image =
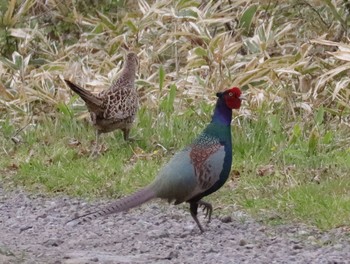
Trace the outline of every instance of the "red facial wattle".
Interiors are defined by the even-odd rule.
[[[235,87],[225,91],[224,95],[224,99],[227,106],[232,109],[239,109],[241,105],[241,91],[239,88]]]

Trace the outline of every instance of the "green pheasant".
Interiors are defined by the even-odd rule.
[[[68,222],[76,224],[92,220],[98,217],[110,214],[121,212],[140,205],[152,199],[157,198],[165,199],[176,204],[187,202],[190,204],[190,212],[202,233],[204,230],[197,217],[198,207],[203,207],[209,222],[210,221],[213,208],[211,204],[202,200],[202,198],[216,191],[221,188],[228,178],[231,169],[232,159],[231,127],[232,113],[232,109],[238,109],[241,105],[242,96],[239,88],[234,87],[221,93],[217,93],[217,101],[212,119],[210,123],[196,139],[188,146],[173,156],[170,160],[160,171],[154,181],[147,186],[131,195],[118,200],[99,210],[79,216]]]

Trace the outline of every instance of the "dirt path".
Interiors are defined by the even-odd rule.
[[[83,211],[94,206],[77,200],[61,197],[50,198],[30,195],[20,191],[5,193],[0,187],[0,263],[160,263],[298,263],[350,263],[350,238],[339,229],[323,234],[305,227],[297,226],[267,227],[237,212],[223,220],[218,219],[214,211],[213,221],[207,226],[205,234],[200,234],[189,213],[181,207],[169,206],[155,202],[129,212],[96,220],[86,224],[73,227],[63,225],[65,221],[71,217],[79,207]]]

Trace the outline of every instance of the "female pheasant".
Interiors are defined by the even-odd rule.
[[[135,78],[137,63],[137,56],[134,52],[127,53],[125,64],[119,78],[114,81],[109,89],[103,91],[96,95],[93,94],[89,91],[80,87],[69,80],[65,80],[66,84],[85,101],[91,117],[92,122],[96,129],[96,148],[98,145],[98,141],[100,133],[105,133],[113,131],[120,128],[123,132],[125,141],[129,139],[129,133],[138,109],[138,95],[135,86]]]
[[[191,215],[201,231],[205,232],[197,217],[198,206],[202,206],[210,223],[212,209],[212,204],[200,200],[204,197],[218,190],[226,181],[230,172],[232,161],[231,125],[232,115],[232,109],[238,109],[241,105],[242,96],[239,88],[234,87],[223,92],[217,94],[217,100],[213,116],[211,122],[197,138],[188,146],[173,156],[170,160],[160,171],[158,175],[152,183],[131,195],[118,200],[102,209],[76,217],[68,222],[72,222],[76,224],[88,221],[98,217],[127,210],[140,205],[154,198],[161,198],[177,204],[189,202]]]

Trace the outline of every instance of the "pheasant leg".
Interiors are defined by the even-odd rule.
[[[197,202],[200,208],[201,207],[202,207],[204,212],[205,212],[205,217],[208,218],[208,223],[210,223],[211,219],[211,217],[213,209],[212,205],[210,203],[202,201],[203,200],[201,200]]]
[[[131,140],[130,139],[129,137],[130,129],[122,129],[124,138],[125,141]]]
[[[198,209],[198,204],[199,206],[198,202],[190,202],[190,211],[191,215],[195,221],[197,225],[202,233],[204,232],[204,230],[199,221],[197,217]]]
[[[100,134],[98,130],[96,130],[96,138],[95,143],[91,152],[90,157],[90,158],[94,158],[97,157],[100,151],[99,144],[99,140]]]

